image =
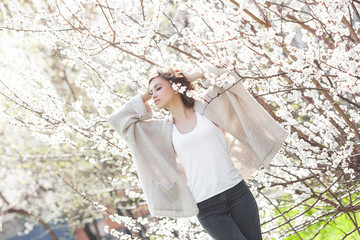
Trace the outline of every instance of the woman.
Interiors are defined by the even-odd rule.
[[[133,98],[118,112],[109,117],[109,122],[121,136],[126,139],[134,156],[134,160],[145,195],[149,205],[150,213],[157,216],[184,217],[196,215],[203,228],[215,239],[262,239],[258,209],[255,199],[244,181],[252,172],[262,166],[267,166],[278,150],[287,134],[285,130],[277,124],[251,96],[242,85],[240,81],[233,85],[222,88],[213,86],[207,90],[203,96],[204,101],[195,101],[185,92],[195,90],[191,82],[199,78],[203,79],[203,85],[207,83],[203,72],[191,74],[177,72],[160,72],[149,80],[148,91]],[[152,112],[147,102],[151,97],[158,109],[167,109],[170,114],[170,119],[165,120],[152,119]],[[224,71],[207,65],[207,71],[219,76]],[[187,90],[183,93],[173,90],[179,85]]]

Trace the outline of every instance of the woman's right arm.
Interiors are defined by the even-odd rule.
[[[151,97],[149,92],[147,91],[144,93],[142,93],[142,98],[144,103],[148,101]]]
[[[135,126],[139,121],[144,120],[151,119],[153,115],[152,111],[147,101],[150,97],[149,93],[140,93],[133,97],[127,102],[117,111],[111,114],[107,119],[109,123],[115,130],[119,135],[125,139],[134,135]]]

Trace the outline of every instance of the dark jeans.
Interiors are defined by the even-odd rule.
[[[227,190],[201,202],[197,203],[199,210],[197,217],[201,225],[211,237],[217,240],[262,240],[262,239],[258,207],[254,197],[243,179],[242,181],[233,187]]]

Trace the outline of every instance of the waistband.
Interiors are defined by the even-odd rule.
[[[220,197],[221,195],[225,193],[229,193],[245,187],[247,187],[247,185],[244,180],[243,178],[239,183],[232,187],[228,189],[209,198],[197,203],[197,205],[204,203],[208,201],[211,201],[212,199]]]

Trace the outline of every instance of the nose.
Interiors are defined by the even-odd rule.
[[[154,93],[152,93],[152,97],[155,101],[157,97],[157,93],[152,92]]]

